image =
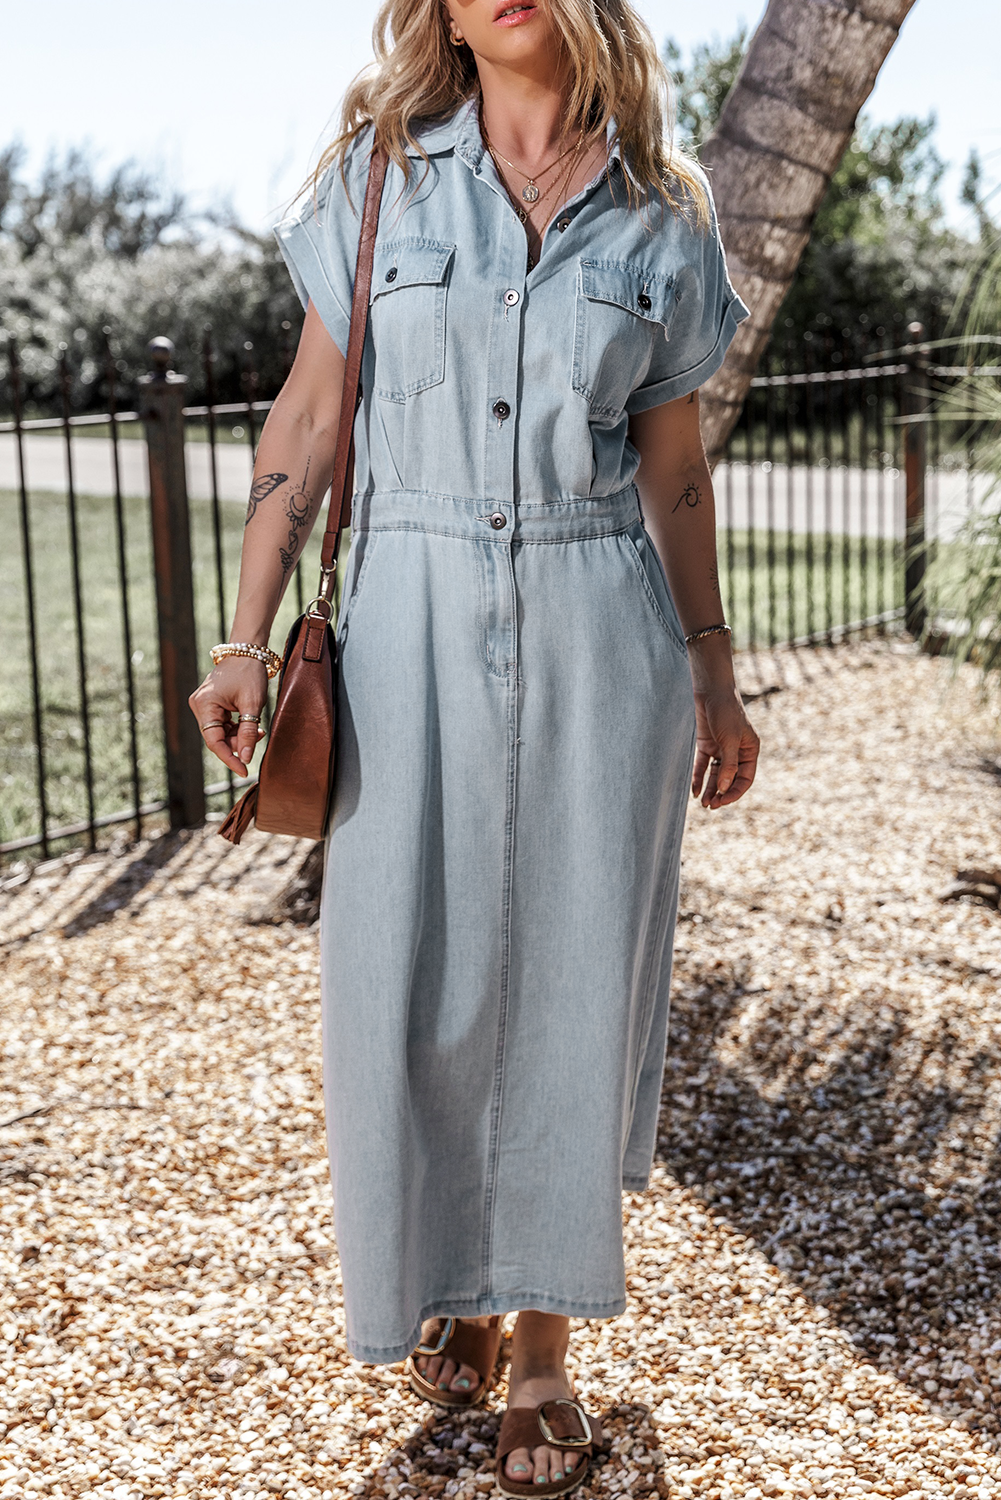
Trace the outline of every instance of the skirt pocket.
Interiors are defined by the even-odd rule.
[[[358,603],[368,570],[377,534],[367,529],[353,532],[342,597],[337,622],[337,640],[343,639],[351,617]]]
[[[623,534],[623,541],[648,605],[658,623],[687,661],[688,654],[683,631],[659,558],[653,545],[641,525]]]

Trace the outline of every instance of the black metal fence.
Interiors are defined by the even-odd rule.
[[[187,822],[191,803],[178,807],[170,733],[176,725],[184,735],[190,714],[177,703],[195,683],[166,682],[163,599],[158,600],[156,459],[138,401],[125,401],[110,347],[106,348],[106,411],[73,411],[71,351],[60,350],[57,410],[39,416],[37,398],[26,412],[25,385],[16,351],[8,351],[8,376],[0,403],[11,415],[0,423],[0,511],[8,544],[0,553],[0,859],[4,864],[63,853],[76,846],[93,848],[116,829],[135,839],[165,824]],[[161,496],[160,532],[176,543],[178,522],[190,536],[190,573],[194,620],[193,658],[204,664],[210,644],[225,637],[235,595],[243,521],[256,441],[271,403],[245,349],[241,377],[245,400],[214,402],[214,353],[206,340],[200,382],[209,402],[180,406],[185,477],[180,517],[168,513],[178,495]],[[232,803],[233,781],[197,746],[199,789],[210,813]],[[304,552],[276,623],[276,635],[290,624],[304,597],[301,569],[315,582],[319,539]],[[281,360],[287,373],[291,350]]]
[[[115,829],[137,838],[166,822],[189,825],[230,805],[234,785],[204,753],[183,701],[213,641],[226,638],[235,594],[244,513],[256,443],[274,392],[263,389],[247,347],[239,376],[244,400],[216,400],[213,352],[207,340],[197,381],[203,402],[187,405],[187,387],[162,375],[143,384],[140,402],[126,403],[110,347],[106,348],[106,411],[75,411],[70,351],[60,350],[57,410],[39,414],[27,406],[16,354],[0,403],[11,415],[0,423],[0,503],[7,546],[0,550],[0,859],[48,858],[78,845],[94,848]],[[927,547],[950,541],[978,497],[977,479],[959,424],[930,420],[943,393],[965,370],[931,363],[929,349],[918,344],[902,349],[809,347],[765,360],[716,474],[721,592],[738,648],[751,650],[834,641],[853,631],[920,627],[924,602],[920,584]],[[319,536],[300,561],[273,632],[280,641],[315,578]],[[162,578],[187,557],[192,627],[181,645]],[[184,478],[164,478],[163,430],[176,414]],[[292,355],[285,339],[280,368],[286,372]]]

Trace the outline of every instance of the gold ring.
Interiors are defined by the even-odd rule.
[[[218,727],[228,727],[227,722],[217,720],[202,724],[200,727],[202,732]]]
[[[260,715],[244,714],[240,714],[238,720],[239,723],[247,722],[260,723]]]

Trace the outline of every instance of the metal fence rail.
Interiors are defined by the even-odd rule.
[[[242,352],[243,401],[215,401],[213,349],[206,336],[199,375],[202,403],[184,404],[184,390],[142,385],[141,401],[126,400],[108,344],[104,346],[107,410],[74,412],[68,350],[59,350],[57,410],[25,412],[20,365],[12,354],[0,430],[0,507],[21,543],[0,553],[0,782],[0,863],[19,856],[47,858],[74,845],[97,846],[103,832],[121,827],[136,839],[156,824],[198,821],[197,809],[232,803],[233,778],[217,779],[218,763],[180,741],[187,728],[187,680],[230,626],[246,501],[256,444],[273,393],[261,391],[250,347]],[[929,363],[928,351],[917,345],[902,351],[856,348],[838,361],[836,350],[804,347],[782,362],[772,353],[755,379],[716,476],[720,595],[738,647],[751,650],[835,641],[851,631],[897,629],[905,614],[917,629],[922,605],[914,559],[952,538],[983,492],[958,424],[930,420],[942,392],[968,371]],[[274,629],[279,640],[303,604],[320,549],[317,535],[300,561]],[[177,405],[176,452],[164,451],[162,415],[150,416],[161,397]],[[181,557],[189,603],[182,608],[163,583]],[[186,629],[188,668],[176,667],[178,643]],[[286,373],[292,357],[286,341],[281,366]],[[177,537],[190,535],[189,555]]]
[[[134,402],[124,402],[110,349],[105,347],[107,410],[96,413],[71,410],[68,350],[59,350],[59,398],[51,414],[26,413],[18,351],[7,349],[8,377],[0,397],[10,416],[0,423],[0,510],[8,516],[7,536],[19,535],[20,548],[0,553],[0,758],[0,868],[19,856],[44,859],[78,845],[94,848],[102,831],[123,828],[134,839],[169,820],[177,825],[165,732],[163,652],[157,646],[164,608],[156,602],[155,504],[152,508],[149,426]],[[194,628],[197,660],[204,663],[210,643],[225,636],[233,600],[254,445],[272,401],[262,396],[246,350],[245,379],[248,400],[183,405],[182,469],[189,475]],[[200,799],[223,808],[232,801],[234,781],[200,751],[194,774]],[[287,629],[304,595],[298,567],[275,629]],[[211,396],[214,356],[206,339],[204,377]],[[318,539],[300,564],[313,571]]]

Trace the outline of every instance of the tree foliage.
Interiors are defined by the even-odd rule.
[[[880,126],[863,116],[817,213],[810,240],[775,326],[774,343],[800,346],[806,337],[819,343],[818,359],[828,358],[846,341],[856,354],[874,337],[902,343],[907,323],[920,320],[933,338],[944,334],[963,297],[977,253],[976,245],[946,224],[939,190],[944,166],[933,145],[935,118],[908,117]],[[664,57],[675,78],[677,137],[697,152],[715,124],[741,64],[748,38],[743,28],[734,37],[697,46],[686,63],[675,43],[668,41]],[[976,194],[979,178],[969,190]]]
[[[207,329],[216,352],[215,383],[219,399],[241,399],[248,388],[247,373],[254,368],[262,391],[273,392],[282,379],[285,343],[293,346],[302,318],[298,300],[271,235],[255,236],[231,219],[196,219],[181,194],[165,192],[156,178],[129,163],[102,177],[85,153],[76,150],[50,160],[36,183],[23,175],[24,154],[17,145],[0,152],[0,278],[6,290],[0,310],[0,335],[17,342],[27,405],[43,409],[53,401],[58,386],[57,350],[67,344],[75,405],[96,407],[107,401],[104,331],[107,327],[123,388],[120,399],[131,400],[133,379],[148,367],[147,341],[164,333],[177,344],[177,366],[190,377],[193,402],[204,396],[202,349]]]

